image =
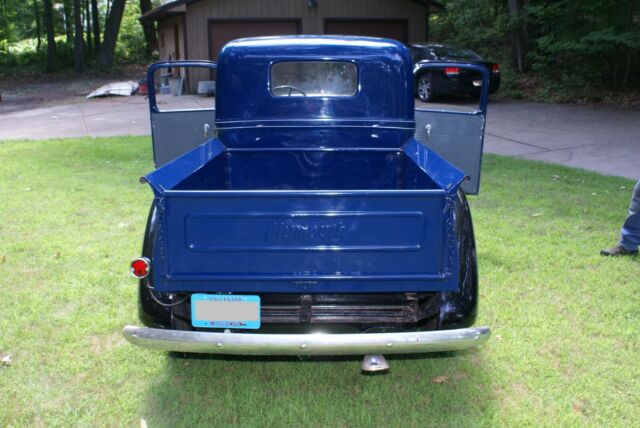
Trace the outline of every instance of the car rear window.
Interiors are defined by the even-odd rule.
[[[453,59],[481,59],[480,55],[470,50],[466,49],[460,49],[444,47],[437,47],[433,49],[435,54],[439,57],[445,57]]]
[[[287,61],[273,64],[271,68],[270,89],[273,96],[278,97],[346,97],[356,95],[358,88],[358,76],[356,64],[345,61]]]

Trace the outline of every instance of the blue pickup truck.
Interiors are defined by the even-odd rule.
[[[465,194],[478,192],[489,73],[475,64],[455,64],[483,75],[484,85],[478,110],[415,109],[413,64],[406,46],[391,40],[359,37],[286,36],[235,40],[223,48],[217,61],[155,63],[148,71],[155,170],[141,179],[154,193],[141,256],[131,263],[131,271],[139,280],[139,318],[144,327],[126,326],[123,335],[133,344],[152,349],[178,352],[247,355],[363,355],[363,371],[387,370],[388,366],[382,354],[438,352],[469,348],[485,342],[491,333],[487,327],[474,327],[478,302],[478,275],[472,221]],[[184,69],[202,67],[207,77],[215,68],[215,109],[162,111],[158,106],[153,75],[162,68]],[[446,67],[447,63],[424,64],[429,68]]]

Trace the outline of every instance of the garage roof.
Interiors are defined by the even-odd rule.
[[[156,21],[182,14],[186,11],[186,5],[202,0],[176,0],[165,4],[164,4],[149,11],[142,15],[139,19],[142,22]],[[414,3],[422,5],[428,8],[431,13],[441,12],[445,10],[445,6],[440,2],[433,0],[409,0]]]

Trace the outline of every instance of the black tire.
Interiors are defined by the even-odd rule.
[[[433,80],[431,74],[423,74],[419,75],[416,81],[416,94],[418,98],[423,102],[433,102],[435,99],[435,93],[433,87]]]
[[[458,242],[459,261],[458,278],[458,290],[450,292],[441,293],[440,329],[450,329],[470,327],[474,324],[477,315],[478,297],[478,272],[475,239],[470,209],[464,192],[460,189],[457,194],[455,211],[456,221],[456,234]]]

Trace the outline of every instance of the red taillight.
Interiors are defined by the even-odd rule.
[[[447,76],[456,76],[460,74],[460,69],[457,67],[445,67],[444,71]]]
[[[500,68],[498,64],[494,63],[491,68],[491,73],[496,73],[494,74],[500,73]]]
[[[150,269],[150,261],[146,258],[137,258],[139,259],[134,259],[131,263],[130,267],[130,271],[133,276],[139,279],[142,279],[148,276]]]

